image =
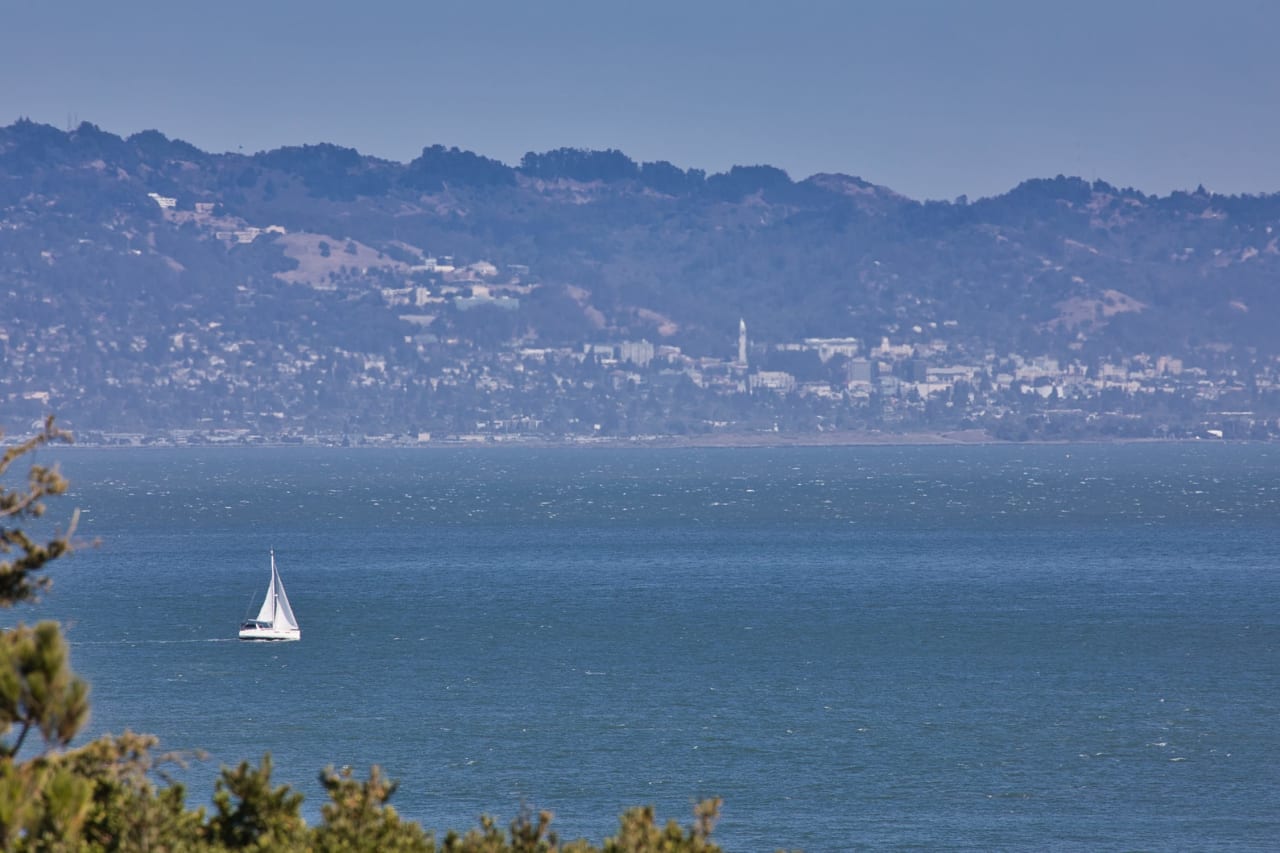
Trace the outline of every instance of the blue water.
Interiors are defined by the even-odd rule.
[[[102,542],[52,567],[56,587],[40,607],[3,614],[5,619],[53,617],[68,623],[75,668],[93,684],[92,734],[129,728],[159,734],[164,748],[208,751],[186,773],[190,804],[208,803],[218,766],[272,752],[279,779],[307,793],[305,812],[314,821],[324,800],[315,776],[325,765],[380,766],[402,783],[393,804],[430,829],[469,828],[483,811],[508,819],[524,804],[552,810],[561,836],[603,839],[626,806],[648,803],[686,823],[694,800],[715,794],[726,801],[717,837],[728,849],[1274,849],[1280,818],[1280,448],[1262,445],[1179,445],[668,450],[63,450],[56,454],[75,491],[49,513],[82,507],[80,534]],[[246,644],[229,639],[265,590],[271,546],[303,629],[300,644]]]

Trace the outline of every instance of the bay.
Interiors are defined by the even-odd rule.
[[[323,766],[379,764],[402,783],[393,805],[430,829],[469,828],[483,811],[508,819],[524,804],[552,810],[562,837],[604,838],[625,806],[654,803],[661,817],[687,821],[696,798],[725,798],[717,837],[729,849],[1269,849],[1279,828],[1280,701],[1280,451],[1269,445],[1202,444],[741,449],[62,449],[47,452],[73,481],[73,494],[50,510],[82,508],[80,534],[102,542],[52,566],[56,586],[41,606],[3,614],[5,619],[59,618],[67,625],[76,669],[93,684],[92,734],[129,728],[159,734],[164,748],[208,751],[184,773],[191,803],[208,803],[218,766],[272,753],[278,779],[305,792],[308,820],[318,820]],[[299,644],[238,643],[234,630],[264,591],[272,547],[303,631]]]

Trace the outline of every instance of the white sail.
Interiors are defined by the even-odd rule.
[[[276,612],[274,621],[277,626],[295,629],[299,627],[288,600],[283,583],[278,573],[274,571],[274,559],[273,562],[273,572],[275,591]]]
[[[271,573],[268,588],[262,605],[257,616],[257,621],[272,624],[276,621],[276,604],[278,576],[272,550],[271,557]]]

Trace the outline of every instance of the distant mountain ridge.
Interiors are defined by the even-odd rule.
[[[463,340],[480,349],[646,339],[697,355],[731,354],[741,316],[758,345],[829,336],[920,345],[936,340],[969,352],[1048,354],[1085,363],[1139,352],[1194,360],[1234,353],[1253,358],[1280,354],[1280,195],[1222,196],[1201,189],[1161,197],[1071,177],[1029,179],[1003,195],[966,202],[918,202],[861,178],[821,173],[799,181],[768,165],[737,166],[718,175],[661,162],[636,162],[621,152],[566,149],[527,154],[515,167],[471,152],[432,144],[408,164],[385,160],[326,143],[286,147],[255,154],[209,153],[153,129],[122,138],[86,122],[69,132],[23,120],[0,129],[0,338],[12,387],[38,392],[49,369],[90,398],[171,364],[178,341],[211,335],[251,348],[286,341],[297,352],[339,350],[395,361],[404,340]]]

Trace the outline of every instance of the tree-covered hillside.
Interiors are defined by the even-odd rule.
[[[74,393],[87,412],[114,411],[128,387],[173,387],[204,358],[221,362],[204,391],[225,396],[238,385],[263,389],[262,409],[278,410],[303,392],[278,390],[269,377],[321,364],[334,376],[347,358],[431,372],[431,346],[457,340],[482,351],[639,340],[675,346],[691,356],[732,354],[741,316],[758,346],[826,336],[921,344],[937,341],[976,353],[1046,355],[1088,363],[1140,353],[1187,358],[1238,352],[1269,356],[1280,352],[1280,304],[1272,285],[1280,269],[1280,195],[1222,197],[1203,190],[1161,197],[1070,177],[1028,180],[1000,197],[918,202],[856,177],[823,174],[798,180],[769,165],[741,166],[713,175],[664,162],[637,163],[618,150],[529,152],[516,166],[435,144],[409,163],[389,162],[330,144],[303,145],[254,154],[208,153],[152,130],[122,138],[86,123],[71,132],[20,120],[0,130],[0,344],[10,363],[10,394]],[[215,417],[192,403],[190,416]]]

